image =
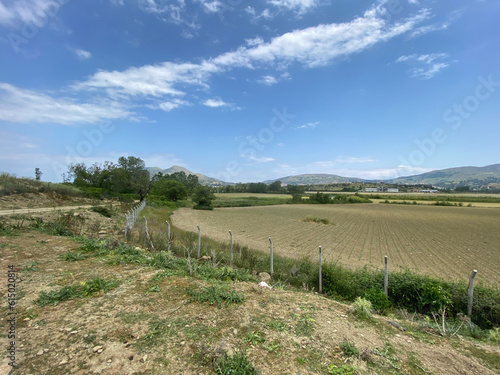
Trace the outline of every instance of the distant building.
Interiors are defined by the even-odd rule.
[[[440,191],[436,190],[432,190],[424,189],[426,190],[421,190],[422,193],[437,193]]]
[[[377,188],[365,188],[365,192],[377,192],[380,190]]]
[[[392,193],[398,193],[399,191],[399,189],[397,188],[389,188],[388,187],[387,192]]]

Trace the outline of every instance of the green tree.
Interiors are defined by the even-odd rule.
[[[206,186],[199,185],[194,189],[193,196],[193,202],[196,203],[194,209],[213,209],[212,205],[212,201],[216,198],[212,192],[210,187]]]
[[[168,179],[162,178],[154,184],[154,186],[151,190],[151,194],[158,196],[162,196],[166,198],[171,201],[176,201],[181,200],[187,198],[188,194],[188,189],[185,184],[173,179]]]
[[[272,183],[268,186],[268,191],[277,193],[281,191],[282,189],[281,185],[281,181],[276,181]]]
[[[41,168],[35,168],[35,179],[38,181],[40,181],[43,174],[40,169]]]

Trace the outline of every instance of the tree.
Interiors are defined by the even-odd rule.
[[[40,169],[41,168],[35,168],[35,179],[38,181],[40,181],[43,174]]]
[[[158,174],[152,177],[149,172],[145,168],[145,163],[142,159],[132,156],[126,157],[120,157],[118,160],[118,167],[124,171],[131,193],[139,194],[141,203],[142,202],[160,176]]]
[[[166,198],[171,201],[176,201],[181,200],[187,198],[188,194],[188,190],[186,185],[176,180],[163,178],[156,182],[154,186],[151,190],[151,194],[158,196],[162,196]]]
[[[193,202],[196,203],[194,209],[206,209],[210,210],[213,209],[212,204],[212,200],[216,198],[212,192],[210,187],[206,186],[199,185],[194,189],[193,198]]]
[[[281,181],[276,181],[272,183],[268,186],[268,191],[271,192],[276,192],[276,193],[281,191],[282,189],[281,185]]]

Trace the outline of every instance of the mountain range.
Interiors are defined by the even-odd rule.
[[[358,178],[346,177],[330,174],[305,174],[283,177],[272,180],[262,181],[267,184],[277,181],[288,184],[293,185],[331,184],[338,183],[348,183],[385,182],[391,184],[411,185],[422,184],[452,189],[459,186],[469,186],[472,188],[488,188],[486,187],[500,188],[500,163],[482,167],[476,167],[470,166],[444,169],[427,172],[422,174],[386,180],[366,180]],[[194,173],[183,167],[175,165],[167,169],[163,169],[156,167],[152,167],[146,168],[153,174],[160,172],[167,174],[183,171],[187,174],[193,174],[197,175],[201,184],[213,186],[222,186],[232,184],[227,182],[198,173]]]

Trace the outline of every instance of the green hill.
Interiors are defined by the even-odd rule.
[[[198,176],[199,181],[201,185],[216,186],[224,186],[230,184],[223,181],[215,178],[209,177],[205,175],[200,173],[196,173],[192,172],[185,168],[177,165],[175,165],[167,169],[163,169],[156,167],[148,167],[146,168],[152,175],[160,172],[164,174],[170,174],[183,171],[188,175],[194,175]]]
[[[483,188],[494,187],[500,183],[500,164],[495,164],[483,167],[475,167],[471,166],[445,169],[441,170],[437,170],[417,175],[397,178],[387,182],[398,184],[426,184],[446,188],[455,188],[461,186],[469,186],[472,188]]]

